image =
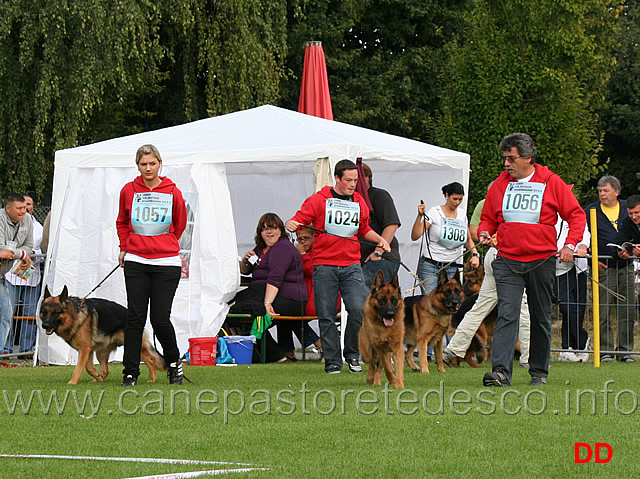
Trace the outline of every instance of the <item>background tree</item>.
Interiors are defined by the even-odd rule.
[[[124,103],[131,94],[155,82],[158,74],[157,63],[163,55],[157,40],[158,17],[153,2],[105,2],[86,0],[71,2],[64,0],[34,1],[17,0],[0,4],[0,90],[3,98],[0,104],[0,167],[5,174],[0,178],[0,186],[3,192],[10,190],[42,192],[51,175],[54,150],[77,145],[92,117],[103,105]]]
[[[608,76],[614,62],[612,52],[615,43],[616,7],[610,0],[542,0],[535,2],[524,0],[486,0],[474,2],[466,18],[468,25],[464,41],[450,44],[451,62],[446,77],[452,80],[445,86],[443,94],[443,114],[440,121],[437,138],[438,144],[471,153],[472,171],[470,186],[472,205],[483,196],[487,185],[502,169],[498,144],[505,134],[518,131],[529,133],[537,144],[540,163],[548,166],[567,182],[581,185],[600,171],[597,154],[602,142],[596,111],[603,106]]]
[[[276,101],[286,53],[286,0],[241,0],[212,2],[204,0],[111,0],[106,2],[95,0],[16,0],[0,4],[0,91],[4,100],[0,103],[0,167],[12,174],[0,177],[0,190],[34,191],[41,196],[51,178],[55,150],[181,123]]]
[[[622,187],[621,197],[625,198],[632,194],[638,194],[639,180],[636,176],[636,172],[640,172],[640,54],[638,42],[640,41],[640,6],[638,0],[626,1],[626,3],[619,18],[619,47],[615,54],[617,62],[608,85],[608,100],[610,104],[601,111],[602,125],[605,131],[604,147],[600,156],[603,162],[609,161],[606,172],[615,176],[621,181]]]
[[[327,0],[294,2],[289,8],[289,54],[287,63],[292,73],[282,88],[282,104],[291,109],[297,109],[304,54],[305,42],[312,40],[322,40],[326,57],[333,111],[336,120],[394,134],[425,141],[433,140],[434,116],[439,106],[439,85],[437,80],[446,62],[442,48],[456,33],[462,30],[462,16],[467,0],[375,0],[334,2]]]

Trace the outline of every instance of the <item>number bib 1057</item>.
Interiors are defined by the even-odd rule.
[[[355,236],[359,230],[360,212],[360,206],[358,202],[347,201],[335,198],[329,198],[326,200],[325,223],[325,229],[328,233],[344,237],[348,237]]]
[[[533,182],[509,182],[503,198],[502,211],[505,222],[513,222],[533,224],[538,224],[539,222],[542,202],[546,184]]]
[[[146,236],[153,236],[165,234],[169,232],[172,219],[172,207],[173,197],[171,194],[148,192],[142,193],[135,193],[133,198],[131,212],[131,222],[134,232],[139,235]]]
[[[443,217],[441,225],[440,236],[438,243],[448,249],[455,249],[464,244],[467,239],[467,226],[465,221],[460,219],[454,218]]]

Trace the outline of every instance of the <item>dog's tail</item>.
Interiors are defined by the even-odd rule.
[[[152,357],[155,368],[160,371],[167,371],[167,365],[162,355],[156,350],[146,332],[146,330],[143,334],[142,343],[143,355],[145,350],[148,355]]]

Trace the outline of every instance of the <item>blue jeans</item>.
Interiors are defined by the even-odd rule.
[[[561,336],[562,338],[561,349],[566,349],[570,347],[575,350],[580,350],[584,348],[588,337],[588,332],[583,328],[583,323],[586,310],[587,292],[587,278],[585,273],[578,273],[575,266],[571,270],[561,275],[556,277],[554,291],[559,300],[558,306],[562,316]]]
[[[495,373],[499,371],[507,376],[509,383],[511,382],[515,346],[518,336],[520,313],[523,293],[526,289],[530,314],[530,338],[529,371],[530,375],[547,377],[548,373],[551,343],[551,322],[552,294],[555,281],[555,258],[529,262],[512,261],[499,255],[492,265],[498,297],[498,317],[495,325],[492,354],[492,368]]]
[[[35,317],[40,294],[41,285],[32,286],[24,285],[16,286],[7,281],[7,286],[13,307],[12,314],[18,316]],[[35,320],[30,320],[24,319],[20,325],[20,329],[19,352],[32,352],[35,345],[37,326]],[[10,328],[8,337],[5,343],[4,350],[13,352],[14,338],[14,329]],[[21,311],[18,311],[18,305],[22,303]]]
[[[421,257],[419,262],[418,271],[418,276],[422,282],[423,280],[421,294],[424,295],[428,294],[436,288],[438,280],[438,275],[437,273],[440,267],[426,261],[424,257]],[[446,268],[448,279],[450,279],[458,272],[458,268],[453,265]]]
[[[0,277],[0,345],[6,345],[11,329],[12,331],[13,309],[13,305],[11,301],[11,295],[7,285],[11,284],[3,277]],[[13,345],[11,345],[11,353],[13,349]]]
[[[390,283],[393,277],[393,273],[398,271],[400,265],[384,258],[380,260],[370,260],[361,265],[365,281],[365,285],[367,292],[371,290],[372,285],[378,271],[382,271],[384,275],[384,279],[386,283]]]
[[[362,320],[364,303],[368,294],[364,285],[364,278],[360,264],[356,263],[345,267],[325,265],[314,266],[313,271],[315,302],[316,311],[319,319],[320,334],[325,360],[325,370],[343,366],[339,334],[335,323],[338,293],[342,295],[348,314],[348,319],[345,331],[344,352],[344,359],[358,359],[359,355],[358,342],[358,335]]]

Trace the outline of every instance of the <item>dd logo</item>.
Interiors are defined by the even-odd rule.
[[[591,460],[593,455],[593,451],[590,445],[586,443],[575,443],[575,463],[587,463]],[[595,443],[594,450],[595,448],[595,463],[607,463],[611,460],[612,456],[612,447],[607,443]],[[603,447],[608,451],[606,457],[601,457],[600,452]],[[580,449],[586,449],[587,453],[586,457],[582,458],[580,456]]]

